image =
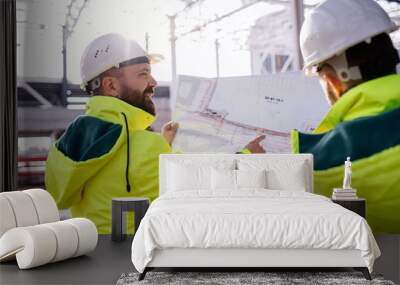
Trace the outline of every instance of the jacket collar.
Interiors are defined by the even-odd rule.
[[[326,132],[336,127],[336,125],[344,121],[352,120],[358,118],[368,116],[373,116],[400,107],[400,75],[389,75],[363,83],[351,89],[342,96],[332,107],[325,117],[314,131],[314,133],[321,133]]]
[[[152,115],[119,99],[109,96],[101,96],[97,95],[91,97],[88,102],[86,106],[86,115],[92,116],[111,122],[119,124],[123,124],[123,117],[122,112],[126,115],[128,123],[129,130],[143,130],[150,126],[155,120],[155,116]]]

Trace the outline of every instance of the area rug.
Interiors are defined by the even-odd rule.
[[[359,285],[357,284],[396,285],[392,281],[384,280],[381,275],[372,275],[373,281],[366,280],[360,272],[148,272],[144,280],[138,281],[139,273],[128,273],[122,274],[116,284],[119,285],[153,284],[162,285],[166,284],[177,285],[192,284],[235,285],[259,284],[274,285],[320,284],[329,285]]]

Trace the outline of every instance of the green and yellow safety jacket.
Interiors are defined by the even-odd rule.
[[[92,96],[86,107],[86,114],[77,118],[68,128],[64,134],[51,148],[48,156],[45,179],[46,187],[55,199],[59,208],[70,208],[73,216],[80,216],[87,217],[95,223],[100,234],[111,233],[111,202],[113,197],[147,197],[151,200],[155,199],[159,194],[158,177],[159,154],[171,152],[171,147],[161,134],[145,130],[155,121],[154,116],[121,100],[108,96]]]
[[[357,195],[366,199],[367,211],[367,220],[375,233],[400,233],[400,75],[390,75],[369,81],[359,85],[345,93],[332,107],[326,116],[312,134],[306,134],[292,131],[292,148],[294,153],[312,153],[314,157],[314,174],[315,192],[330,197],[334,187],[341,188],[344,172],[344,162],[348,156],[352,159],[352,187],[357,189]]]

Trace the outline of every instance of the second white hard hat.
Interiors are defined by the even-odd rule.
[[[300,45],[304,61],[305,68],[308,69],[334,56],[342,53],[347,49],[361,42],[366,41],[381,33],[394,31],[397,27],[395,23],[391,21],[387,13],[373,0],[326,0],[316,7],[306,18],[302,26],[300,34]]]
[[[94,40],[87,46],[82,55],[80,65],[82,84],[84,87],[91,80],[95,78],[107,70],[113,67],[120,67],[120,64],[129,61],[133,64],[136,58],[138,64],[145,62],[154,63],[160,60],[162,56],[154,54],[147,54],[143,48],[134,40],[130,40],[119,34],[115,33],[111,33],[99,37]]]

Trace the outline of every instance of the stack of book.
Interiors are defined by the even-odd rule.
[[[332,199],[337,200],[351,200],[358,199],[357,195],[356,194],[356,189],[350,189],[334,188],[333,194],[332,195]]]

